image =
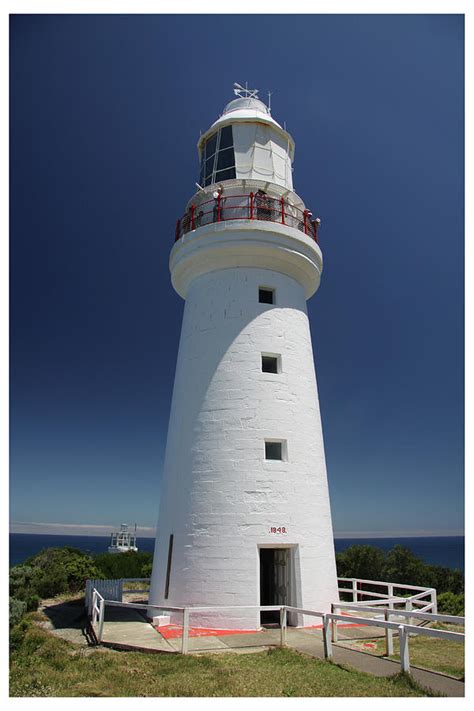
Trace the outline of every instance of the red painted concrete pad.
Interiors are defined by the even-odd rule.
[[[238,630],[230,629],[232,630],[209,628],[197,628],[189,627],[189,637],[195,637],[216,636],[236,634],[253,634],[257,632],[256,630]],[[171,639],[180,638],[182,635],[182,626],[174,625],[167,625],[154,628],[166,639]]]
[[[216,629],[214,628],[201,628],[189,627],[189,637],[199,637],[250,634],[255,634],[259,632],[263,632],[267,630]],[[166,639],[174,639],[182,637],[182,626],[178,625],[167,625],[163,626],[156,626],[155,629]],[[356,627],[361,627],[366,625],[358,624],[351,624],[339,623],[337,628]],[[305,627],[301,629],[321,629],[323,625],[314,625],[312,626]]]

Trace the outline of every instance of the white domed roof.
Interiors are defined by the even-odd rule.
[[[233,111],[249,109],[259,111],[267,115],[271,115],[266,105],[260,100],[256,98],[252,97],[242,97],[233,100],[227,104],[223,111],[223,115],[227,114]]]

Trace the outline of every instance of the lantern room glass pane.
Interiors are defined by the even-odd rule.
[[[214,160],[215,156],[213,156],[206,160],[205,165],[205,174],[206,178],[208,177],[212,177],[212,174],[214,166]]]
[[[236,177],[235,167],[234,167],[218,172],[215,175],[215,181],[216,183],[221,181],[228,180],[232,179]]]
[[[214,133],[207,141],[202,150],[200,177],[199,184],[204,187],[215,182],[232,179],[236,177],[235,164],[235,155],[233,145],[233,141],[232,126],[227,126]]]
[[[220,134],[219,151],[233,146],[233,141],[232,126],[227,126],[221,129]]]
[[[234,148],[229,148],[218,153],[218,158],[216,170],[222,170],[230,167],[235,164],[234,152]]]
[[[205,145],[205,153],[206,157],[212,156],[215,152],[216,151],[217,139],[218,133],[216,132],[208,139]]]

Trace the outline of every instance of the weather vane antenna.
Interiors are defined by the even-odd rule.
[[[234,83],[233,88],[235,95],[241,98],[257,98],[258,89],[248,89],[246,81],[246,86],[244,87],[237,83]]]
[[[268,110],[271,115],[271,98],[273,91],[272,93],[269,89],[268,92]]]

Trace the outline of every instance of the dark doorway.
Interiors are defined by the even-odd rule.
[[[290,550],[286,548],[260,548],[260,605],[279,605],[290,604]],[[279,611],[261,611],[261,625],[279,623],[280,617]]]

